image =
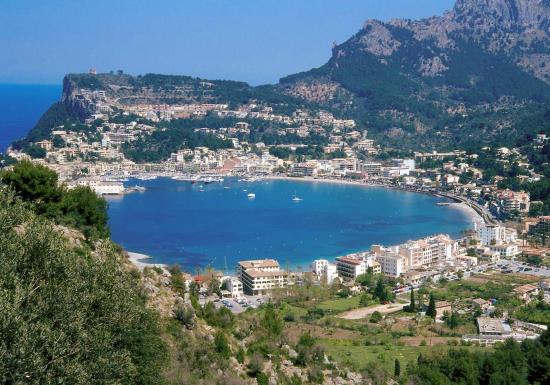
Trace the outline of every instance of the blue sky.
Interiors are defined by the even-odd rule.
[[[332,42],[343,42],[358,30],[366,19],[419,18],[441,14],[452,7],[454,0],[192,0],[0,0],[0,83],[59,83],[64,74],[70,72],[84,72],[93,66],[101,72],[120,69],[136,75],[150,72],[189,75],[215,79],[230,79],[247,81],[253,84],[276,82],[280,77],[321,65],[329,58]]]

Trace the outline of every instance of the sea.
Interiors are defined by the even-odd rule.
[[[321,258],[333,259],[338,256],[368,250],[372,244],[393,245],[435,234],[444,233],[456,237],[472,226],[471,218],[465,212],[451,206],[437,205],[445,200],[429,195],[394,190],[386,188],[334,183],[267,179],[252,182],[240,181],[235,178],[226,178],[223,183],[214,183],[202,186],[168,178],[161,178],[154,180],[129,180],[127,186],[141,185],[146,191],[108,198],[112,238],[129,251],[149,255],[153,263],[178,264],[188,271],[194,272],[197,268],[211,267],[225,271],[233,271],[239,260],[275,258],[285,267],[303,271],[311,261]],[[248,197],[249,192],[255,194],[254,200]]]
[[[127,186],[140,185],[146,187],[146,191],[108,198],[110,223],[113,240],[129,251],[149,255],[151,263],[178,264],[188,271],[209,266],[232,272],[237,262],[244,259],[275,258],[285,267],[302,270],[313,260],[320,258],[332,259],[337,256],[369,249],[372,244],[392,245],[438,233],[460,236],[461,231],[471,227],[471,219],[464,212],[451,207],[438,205],[443,200],[432,196],[381,188],[342,184],[280,180],[239,181],[235,178],[226,178],[224,182],[205,185],[202,189],[196,184],[164,178],[153,180],[129,180]],[[5,151],[11,142],[25,136],[51,104],[60,99],[61,87],[48,85],[0,85],[0,152]],[[255,199],[248,199],[248,193],[255,193]],[[292,200],[296,196],[302,200]]]
[[[60,99],[62,87],[58,85],[40,85],[0,84],[0,153],[5,152],[8,147],[12,142],[25,136],[28,132],[36,123],[40,117],[52,104]]]

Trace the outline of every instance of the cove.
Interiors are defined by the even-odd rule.
[[[303,269],[314,259],[323,258],[332,259],[337,256],[369,249],[372,244],[392,245],[438,233],[444,233],[457,237],[472,224],[468,215],[453,207],[436,205],[444,199],[427,195],[384,188],[332,183],[279,180],[239,181],[234,178],[202,186],[166,178],[145,181],[129,180],[127,186],[140,185],[146,187],[146,191],[108,198],[112,239],[129,251],[150,255],[153,263],[178,264],[190,272],[209,266],[219,269],[233,271],[237,261],[245,259],[276,258],[284,268]],[[256,194],[254,199],[247,198],[249,193]],[[297,195],[302,201],[292,200]]]

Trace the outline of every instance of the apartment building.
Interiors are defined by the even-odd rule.
[[[398,277],[402,274],[407,270],[406,259],[402,256],[398,254],[398,250],[396,247],[392,248],[385,248],[380,245],[374,245],[371,247],[371,251],[375,256],[376,260],[379,264],[381,273],[394,277]]]
[[[399,254],[405,257],[407,268],[411,269],[431,267],[439,263],[442,263],[453,258],[459,250],[458,242],[454,241],[447,235],[440,235],[429,237],[415,241],[410,241],[398,247]]]
[[[492,225],[488,224],[486,225],[482,225],[477,228],[477,235],[480,240],[482,245],[485,246],[507,243],[515,242],[517,238],[517,234],[516,230],[510,229],[500,225]]]
[[[242,283],[244,293],[251,295],[263,295],[268,293],[275,288],[282,288],[288,286],[288,273],[280,269],[279,263],[275,260],[271,259],[260,260],[240,261],[237,266],[237,276]]]

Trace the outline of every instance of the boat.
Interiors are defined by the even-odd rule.
[[[255,199],[256,195],[253,193],[248,193],[247,196],[249,199]]]
[[[231,189],[229,188],[231,187],[227,186],[222,187],[225,189]]]
[[[302,200],[302,198],[301,198],[296,195],[296,193],[295,191],[294,196],[293,195],[292,201],[297,202],[303,201]]]

